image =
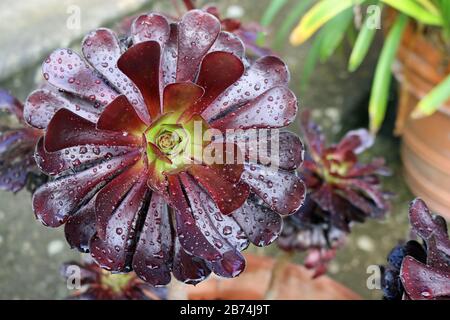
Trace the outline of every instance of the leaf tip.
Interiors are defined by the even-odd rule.
[[[353,72],[356,71],[357,67],[358,67],[355,62],[351,59],[349,61],[348,68],[347,68],[349,72]]]
[[[369,130],[370,134],[374,137],[376,136],[380,128],[380,124],[376,123],[372,117],[370,117]]]
[[[410,117],[413,119],[419,119],[423,118],[427,116],[427,114],[422,111],[419,107],[416,107],[411,113]]]
[[[290,36],[290,43],[294,46],[298,46],[305,42],[307,39],[308,38],[304,37],[304,34],[300,28],[301,27],[297,27],[297,28],[293,30]]]

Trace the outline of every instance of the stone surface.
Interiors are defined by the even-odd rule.
[[[14,195],[4,192],[0,192],[0,299],[17,299],[22,298],[33,299],[64,298],[67,294],[64,280],[59,276],[59,267],[62,262],[74,259],[79,259],[79,253],[70,250],[64,239],[62,229],[53,229],[46,228],[36,221],[31,209],[31,201],[29,193],[24,191]]]
[[[0,4],[0,28],[1,32],[0,39],[1,48],[0,53],[0,80],[5,78],[18,71],[37,62],[45,54],[55,48],[69,46],[75,39],[79,38],[92,29],[116,19],[128,13],[136,10],[149,1],[143,0],[46,0],[29,0],[25,1],[9,0],[2,0]]]

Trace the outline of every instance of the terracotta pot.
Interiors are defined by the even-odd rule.
[[[189,286],[187,294],[189,300],[247,300],[251,299],[258,300],[263,299],[268,288],[271,276],[271,271],[274,265],[274,260],[267,257],[251,255],[246,254],[247,264],[246,270],[239,277],[232,279],[227,279],[212,277],[196,286]],[[312,272],[301,266],[289,263],[285,267],[280,275],[275,287],[273,299],[294,300],[350,300],[361,299],[361,297],[344,286],[326,276],[322,276],[316,279],[312,279]]]
[[[413,193],[423,198],[432,209],[450,219],[450,99],[436,112],[431,116],[419,119],[412,119],[409,115],[420,100],[450,73],[450,56],[444,49],[440,50],[437,40],[433,38],[436,34],[431,32],[426,35],[421,31],[417,30],[411,23],[406,29],[397,56],[397,63],[394,67],[394,72],[400,84],[400,98],[396,126],[396,133],[403,135],[401,154],[404,165],[405,178]]]

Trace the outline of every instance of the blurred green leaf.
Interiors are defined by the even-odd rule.
[[[260,22],[262,26],[267,26],[272,22],[276,15],[282,8],[285,4],[286,4],[287,0],[271,0],[270,4],[264,13],[262,17]]]
[[[431,13],[435,15],[439,15],[439,11],[433,3],[432,1],[428,0],[415,0],[419,3],[426,9],[431,12]]]
[[[280,49],[283,45],[289,34],[296,22],[304,12],[311,4],[314,0],[303,0],[299,1],[284,20],[277,33],[275,38],[274,45],[275,48]]]
[[[324,62],[334,53],[336,49],[342,41],[346,33],[346,32],[353,20],[353,12],[352,8],[350,8],[345,10],[329,21],[323,28],[320,32],[323,33],[323,39],[319,55],[320,57],[320,61]]]
[[[365,2],[365,0],[322,0],[313,6],[303,17],[296,28],[291,32],[290,41],[293,45],[299,45],[308,39],[321,27],[333,18],[343,11],[355,5]]]
[[[422,23],[431,25],[442,26],[443,23],[442,18],[439,14],[434,14],[429,11],[422,6],[414,0],[380,0],[383,2],[401,12],[413,18]]]
[[[445,33],[447,40],[450,39],[450,1],[448,0],[437,0],[437,3],[444,23]]]
[[[369,105],[370,129],[374,135],[379,129],[385,117],[391,79],[391,67],[396,55],[397,50],[400,43],[403,32],[408,20],[407,16],[402,14],[397,17],[395,22],[387,36],[384,44],[376,67],[375,74],[372,86],[371,95]]]
[[[356,42],[354,46],[349,60],[349,64],[348,68],[350,72],[354,71],[359,67],[366,56],[369,49],[372,43],[377,30],[378,29],[374,28],[368,23],[375,13],[374,11],[372,15],[367,15],[362,25],[357,38]]]
[[[357,31],[354,25],[351,25],[347,30],[346,34],[346,38],[351,47],[353,47],[355,43],[357,36]]]
[[[287,0],[271,0],[270,4],[267,8],[262,17],[259,23],[263,26],[268,26],[272,22],[276,15],[283,7],[286,4]],[[265,42],[265,38],[264,33],[260,32],[257,37],[256,41],[257,45],[263,46]]]
[[[419,102],[417,106],[412,113],[412,117],[417,118],[430,115],[439,109],[450,97],[450,75],[448,75],[440,84],[435,87]]]
[[[302,93],[307,89],[311,75],[313,72],[317,64],[321,47],[323,42],[323,34],[318,34],[314,39],[306,57],[300,83]]]

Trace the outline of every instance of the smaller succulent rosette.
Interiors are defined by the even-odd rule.
[[[121,274],[113,274],[99,267],[95,262],[86,260],[81,263],[75,262],[68,262],[63,264],[60,269],[61,275],[66,279],[68,287],[74,288],[74,292],[66,299],[75,300],[165,300],[167,297],[167,288],[163,287],[156,288],[146,283],[137,277],[135,273]]]
[[[8,119],[5,124],[1,123],[0,132],[0,189],[14,192],[18,192],[26,186],[31,191],[46,180],[40,173],[34,160],[34,151],[37,140],[42,136],[43,132],[28,126],[23,119],[23,106],[21,102],[4,90],[0,89],[0,111],[12,116],[15,119]]]
[[[448,236],[447,224],[444,218],[438,215],[432,215],[424,201],[420,199],[416,199],[410,204],[409,217],[412,231],[415,235],[423,240],[423,244],[415,240],[410,240],[405,244],[401,244],[395,247],[390,253],[388,257],[388,265],[382,268],[382,287],[385,300],[431,300],[450,299],[450,240]]]
[[[307,152],[304,163],[300,171],[308,190],[305,203],[297,213],[285,219],[285,226],[281,236],[278,241],[279,246],[285,250],[309,251],[304,264],[309,268],[316,270],[315,277],[327,271],[327,265],[334,257],[337,249],[344,244],[353,222],[364,222],[366,218],[381,218],[389,209],[389,194],[382,191],[379,176],[389,174],[384,165],[384,160],[379,158],[373,160],[367,164],[358,162],[358,155],[373,145],[373,138],[366,129],[353,130],[348,132],[339,143],[326,147],[325,137],[318,125],[313,122],[309,112],[305,111],[301,115],[301,127],[307,148]]]

